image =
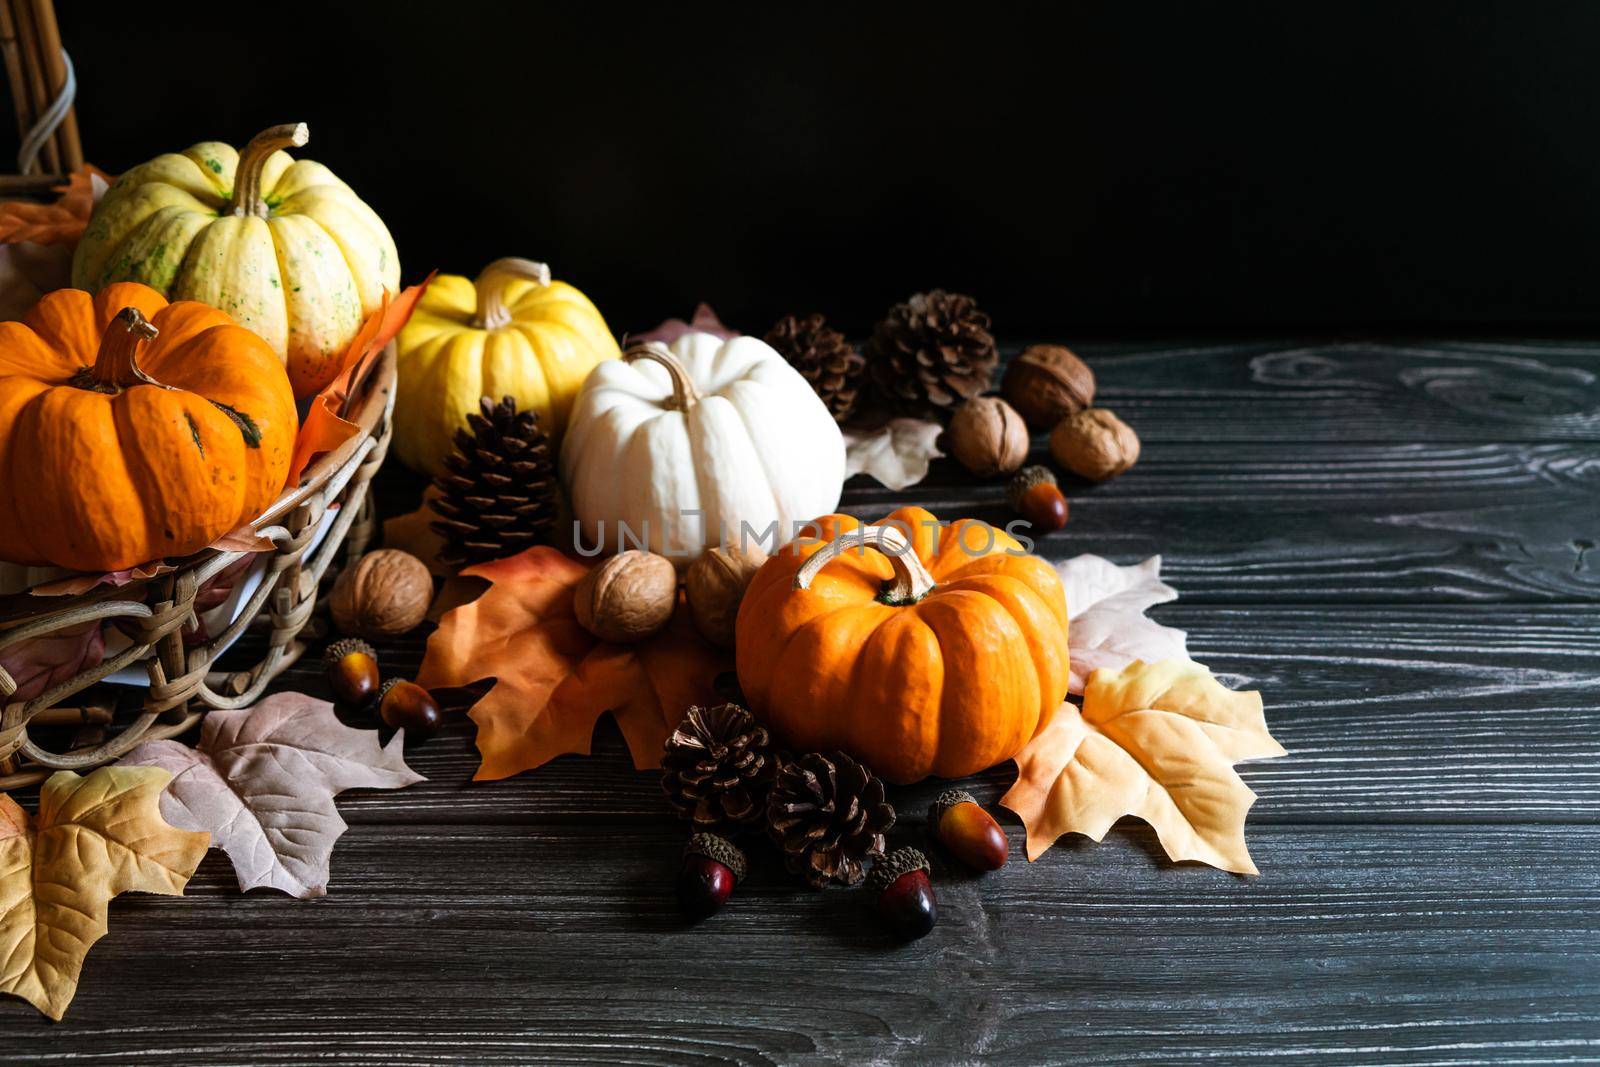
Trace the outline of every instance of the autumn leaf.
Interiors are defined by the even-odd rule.
[[[723,339],[729,339],[739,336],[739,332],[724,325],[709,304],[701,302],[695,308],[689,321],[678,318],[669,318],[650,330],[641,333],[624,335],[625,346],[653,341],[669,346],[680,337],[691,332],[707,333]]]
[[[0,990],[25,999],[50,1018],[59,1020],[74,997],[87,949],[107,931],[108,902],[129,890],[179,896],[208,847],[208,835],[176,829],[162,821],[157,804],[170,775],[157,767],[101,767],[85,777],[63,770],[47,780],[40,791],[38,815],[33,819],[8,795],[0,796]]]
[[[1239,761],[1286,755],[1267,730],[1260,693],[1228,691],[1202,666],[1182,659],[1149,664],[1137,660],[1117,671],[1099,669],[1089,679],[1082,709],[1064,703],[1048,726],[1016,758],[1019,778],[1000,803],[1019,815],[1026,827],[1028,859],[1036,859],[1063,834],[1076,831],[1099,842],[1119,817],[1132,814],[1152,824],[1166,853],[1175,861],[1195,860],[1237,873],[1257,874],[1243,836],[1245,817],[1256,797],[1232,769]]]
[[[1086,553],[1055,565],[1066,592],[1070,624],[1071,646],[1070,694],[1082,694],[1087,677],[1098,668],[1119,669],[1136,660],[1188,659],[1185,631],[1158,624],[1143,614],[1151,606],[1177,599],[1178,592],[1160,580],[1161,556],[1153,556],[1138,564],[1121,567],[1099,556]]]
[[[353,788],[401,788],[425,780],[406,765],[402,756],[403,732],[381,747],[376,731],[356,729],[338,722],[330,703],[299,693],[282,691],[247,709],[213,711],[205,717],[200,741],[194,749],[170,740],[147,742],[134,749],[118,765],[158,767],[173,775],[159,803],[162,816],[177,828],[210,832],[214,845],[224,850],[234,865],[242,891],[268,886],[303,899],[325,895],[333,846],[347,828],[332,800],[340,791]]]
[[[539,766],[561,754],[588,754],[596,721],[605,710],[615,715],[639,770],[657,767],[664,741],[689,705],[712,698],[716,674],[731,668],[731,660],[698,637],[681,602],[667,630],[634,646],[603,643],[578,624],[573,609],[573,589],[590,568],[547,546],[536,546],[507,559],[468,568],[461,574],[486,579],[491,586],[480,598],[447,613],[430,639],[417,682],[427,688],[461,686],[492,677],[497,681],[469,712],[478,727],[477,743],[482,758],[476,779],[499,779]]]
[[[94,205],[109,186],[110,176],[90,165],[72,174],[64,185],[56,187],[61,193],[55,202],[41,203],[19,200],[0,201],[0,245],[25,242],[41,245],[74,245],[80,240],[90,218]]]
[[[900,491],[919,483],[927,476],[931,460],[942,456],[937,443],[943,428],[935,421],[909,418],[896,418],[876,428],[845,428],[844,433],[846,448],[846,478],[863,473],[875,479],[891,490]]]
[[[434,278],[431,272],[420,284],[408,287],[392,299],[386,290],[382,306],[367,317],[342,358],[341,371],[313,400],[298,433],[286,485],[297,486],[305,469],[316,455],[334,450],[358,433],[358,427],[344,417],[352,399],[360,394],[369,371],[383,350],[410,318],[417,302]]]
[[[0,650],[0,669],[10,675],[17,688],[6,700],[17,704],[29,701],[80,672],[97,666],[103,659],[105,645],[102,619],[92,619],[86,622],[23,641]]]

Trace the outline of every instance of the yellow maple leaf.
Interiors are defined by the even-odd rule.
[[[1081,711],[1071,703],[1063,705],[1050,724],[1016,757],[1019,778],[1000,803],[1019,815],[1027,830],[1027,857],[1034,860],[1066,832],[1077,832],[1099,841],[1120,816],[1133,814],[1151,824],[1172,860],[1196,860],[1236,873],[1257,874],[1244,839],[1245,816],[1257,797],[1232,769],[1237,761],[1286,755],[1267,730],[1260,693],[1227,690],[1202,666],[1186,660],[1167,660],[1151,664],[1135,661],[1116,671],[1100,669],[1089,678]]]
[[[41,788],[38,815],[33,819],[6,793],[0,797],[0,990],[27,1000],[50,1018],[60,1020],[74,995],[88,947],[107,932],[107,906],[112,897],[131,890],[179,896],[209,845],[209,834],[173,829],[159,815],[158,800],[171,775],[158,767],[101,767],[85,777],[67,771],[55,773]]]

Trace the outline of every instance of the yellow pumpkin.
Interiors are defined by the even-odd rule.
[[[598,310],[581,292],[566,283],[551,280],[547,265],[510,257],[492,262],[474,279],[446,274],[434,278],[398,339],[398,389],[395,414],[395,447],[403,462],[414,469],[437,475],[451,451],[454,436],[483,397],[512,397],[520,410],[534,411],[553,445],[559,444],[580,386],[596,364],[620,357],[619,347]]]
[[[340,359],[366,316],[380,307],[384,290],[399,290],[399,262],[393,241],[382,220],[327,168],[311,160],[293,160],[279,149],[306,144],[305,124],[273,127],[252,139],[241,152],[219,142],[201,142],[180,153],[165,153],[120,175],[96,207],[73,259],[73,285],[93,292],[121,280],[144,283],[172,300],[193,300],[212,305],[264,338],[285,364],[296,397],[313,396],[337,376]]]

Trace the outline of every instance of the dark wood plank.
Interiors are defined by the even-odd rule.
[[[1259,827],[1251,844],[1265,873],[1258,881],[1161,861],[1151,832],[1131,823],[1097,846],[1067,847],[980,879],[940,872],[942,923],[926,940],[905,947],[887,943],[858,893],[798,891],[763,858],[730,909],[696,929],[681,924],[667,885],[680,839],[670,826],[643,824],[598,836],[585,827],[357,826],[334,860],[333,896],[311,904],[233,891],[225,865],[209,860],[188,899],[124,898],[113,906],[112,934],[95,948],[68,1025],[50,1026],[21,1003],[0,1003],[7,1063],[40,1063],[68,1054],[117,1062],[298,1063],[337,1055],[395,1065],[445,1062],[782,1063],[1105,1063],[1246,1058],[1288,1063],[1572,1062],[1600,1057],[1600,827]]]
[[[1593,822],[1600,813],[1600,675],[1596,672],[1595,639],[1600,632],[1600,607],[1560,607],[1514,610],[1490,606],[1390,607],[1220,608],[1180,603],[1155,608],[1154,618],[1189,631],[1191,653],[1234,687],[1262,690],[1272,732],[1291,753],[1288,758],[1243,766],[1242,774],[1262,797],[1251,817],[1255,823],[1324,821]],[[500,822],[579,821],[621,826],[665,811],[653,776],[634,772],[616,729],[603,719],[594,758],[566,757],[515,780],[470,783],[478,762],[471,723],[461,722],[407,756],[432,781],[399,794],[355,794],[343,806],[350,821]],[[418,637],[384,649],[385,669],[413,673],[425,646]],[[1015,774],[1009,763],[966,784],[987,799],[997,798]],[[314,664],[294,667],[283,684],[317,694],[326,692]],[[899,792],[908,808],[925,806],[940,786],[934,783]]]
[[[1600,344],[1570,342],[1476,342],[1422,341],[1390,344],[1359,340],[1344,343],[1292,342],[1232,344],[1081,344],[1073,347],[1091,363],[1100,385],[1099,403],[1117,410],[1149,442],[1283,441],[1376,442],[1592,441],[1600,439]]]

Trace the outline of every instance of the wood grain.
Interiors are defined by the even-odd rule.
[[[9,1009],[7,1063],[40,1063],[70,1047],[114,1062],[297,1063],[334,1056],[400,1065],[444,1062],[803,1063],[1105,1063],[1247,1058],[1289,1063],[1439,1063],[1583,1060],[1600,1055],[1600,1000],[1592,992],[1600,956],[1600,828],[1542,832],[1523,827],[1256,827],[1251,845],[1266,875],[1254,881],[1160,861],[1152,833],[1135,824],[1099,846],[1061,849],[981,879],[939,870],[942,922],[928,939],[905,947],[886,942],[859,894],[798,890],[761,858],[731,908],[697,929],[682,924],[664,880],[680,840],[670,828],[642,824],[599,837],[584,827],[406,826],[355,828],[336,854],[331,897],[306,905],[268,894],[237,895],[222,865],[208,861],[189,899],[125,898],[113,905],[113,933],[95,948],[69,1022],[57,1027]]]
[[[1183,599],[1152,614],[1189,632],[1191,651],[1235,686],[1260,688],[1287,758],[1240,768],[1260,797],[1247,831],[1260,879],[1167,863],[1147,826],[1125,819],[1099,846],[1071,837],[1031,865],[1021,859],[1021,826],[1003,812],[1013,862],[984,879],[937,869],[943,920],[924,942],[888,944],[859,893],[800,891],[761,847],[731,908],[697,929],[682,925],[667,889],[683,837],[650,775],[633,772],[617,729],[603,718],[591,758],[569,757],[503,783],[471,783],[477,756],[464,720],[407,755],[431,781],[398,793],[351,793],[339,800],[351,828],[334,855],[330,896],[312,903],[238,890],[224,860],[213,853],[183,899],[125,897],[112,904],[111,933],[91,951],[79,995],[64,1025],[48,1025],[22,1003],[0,1002],[4,1062],[283,1064],[334,1058],[377,1063],[881,1064],[1362,1063],[1448,1064],[1600,1062],[1600,387],[1600,346],[1570,343],[1084,344],[1108,404],[1139,429],[1145,456],[1130,474],[1099,487],[1069,482],[1073,521],[1039,548],[1053,559],[1089,550],[1127,563],[1158,552]],[[844,508],[871,516],[905,502],[1007,522],[1001,491],[941,460],[922,487],[897,495],[859,478],[846,488]],[[925,808],[945,782],[897,790],[896,844],[923,842]],[[391,464],[376,484],[383,512],[412,508],[421,485]],[[379,650],[391,675],[415,671],[426,637],[418,632]],[[313,655],[286,674],[283,686],[325,694]],[[1011,782],[1009,765],[964,783],[990,802]]]

